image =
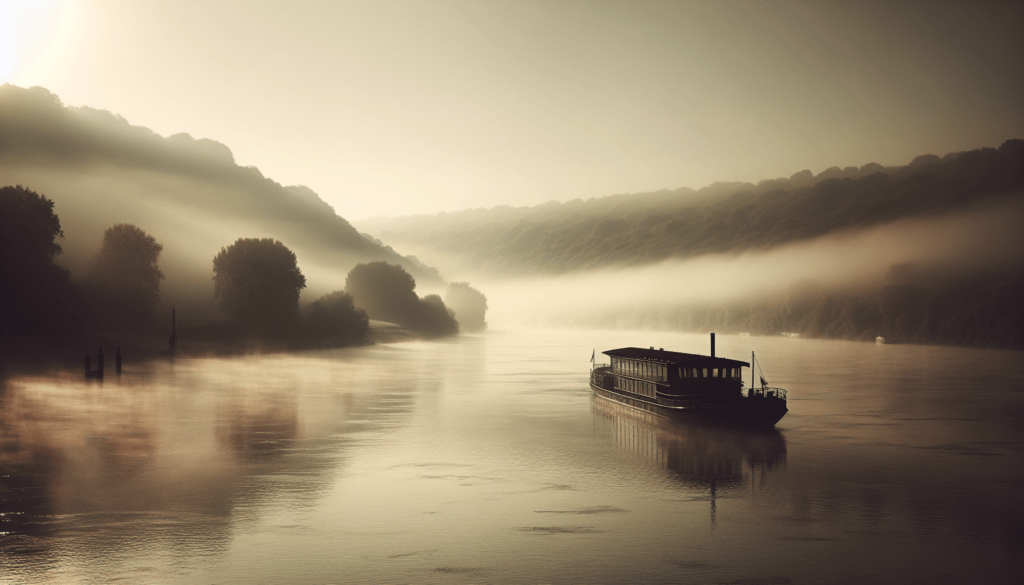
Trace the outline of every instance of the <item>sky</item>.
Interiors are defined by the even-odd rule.
[[[1024,138],[1024,2],[605,2],[601,1],[259,2],[0,0],[0,82],[48,88],[69,105],[105,109],[165,136],[181,132],[226,143],[240,165],[252,165],[279,183],[308,185],[348,220],[508,205],[518,206],[662,189],[699,188],[717,181],[756,181],[833,167],[906,164],[916,156],[999,146],[1007,138]]]

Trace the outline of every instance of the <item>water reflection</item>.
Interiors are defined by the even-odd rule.
[[[702,490],[719,490],[755,489],[786,466],[786,441],[779,431],[753,431],[680,422],[657,417],[594,397],[591,402],[595,423],[611,434],[620,449],[667,470],[675,481],[684,486]]]
[[[236,397],[226,404],[218,405],[216,417],[217,421],[215,435],[218,442],[228,448],[240,459],[257,460],[279,456],[283,453],[282,449],[298,437],[299,422],[296,401],[246,400],[242,397]]]
[[[590,348],[626,346],[619,332],[595,340],[578,333],[495,333],[479,337],[292,355],[132,364],[121,377],[85,382],[80,370],[10,377],[0,391],[0,515],[0,578],[20,582],[246,582],[694,582],[1016,582],[1021,563],[1022,403],[1019,382],[1008,373],[1024,370],[1024,354],[750,338],[791,392],[791,408],[778,433],[683,425],[594,399],[585,382]],[[690,337],[666,335],[654,345],[687,348]]]
[[[0,551],[8,561],[0,571],[54,569],[49,563],[76,558],[87,571],[109,568],[111,556],[141,550],[172,565],[216,556],[227,547],[234,533],[255,525],[275,501],[294,506],[312,503],[328,489],[351,447],[406,424],[420,395],[437,391],[436,381],[408,378],[380,380],[387,372],[384,364],[401,362],[394,354],[381,351],[354,361],[347,354],[258,358],[194,360],[141,364],[121,377],[100,382],[82,380],[79,371],[5,377],[0,382]],[[24,556],[23,568],[14,558]]]

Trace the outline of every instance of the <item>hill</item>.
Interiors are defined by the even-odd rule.
[[[357,263],[381,260],[402,265],[422,284],[441,284],[439,272],[364,236],[313,191],[303,186],[284,186],[262,175],[257,168],[239,166],[227,146],[209,139],[195,139],[185,133],[162,137],[144,127],[134,126],[115,114],[86,107],[66,107],[57,96],[40,87],[27,89],[7,84],[0,86],[0,185],[22,185],[53,200],[64,231],[62,263],[78,275],[97,250],[104,229],[119,222],[136,224],[165,246],[160,264],[167,276],[160,294],[165,303],[191,304],[197,313],[212,312],[211,261],[218,251],[241,237],[271,237],[282,241],[297,254],[300,266],[309,279],[306,299],[343,287],[345,274]]]
[[[622,194],[564,203],[552,202],[529,208],[500,207],[397,218],[377,218],[358,222],[359,228],[436,262],[444,260],[470,271],[497,276],[560,274],[595,269],[653,264],[670,258],[690,258],[707,254],[760,251],[841,231],[867,228],[902,219],[955,213],[980,203],[1020,197],[1024,187],[1024,140],[1014,139],[998,147],[949,154],[920,156],[904,167],[884,167],[875,163],[843,169],[834,167],[815,175],[806,170],[785,178],[749,183],[717,183],[697,191],[686,188],[648,193]]]

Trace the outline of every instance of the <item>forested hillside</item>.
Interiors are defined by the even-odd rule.
[[[596,270],[608,271],[604,283],[634,282],[626,291],[590,279],[587,286],[575,292],[576,302],[554,306],[539,287],[535,302],[522,293],[524,314],[537,314],[541,322],[573,326],[639,328],[707,331],[871,340],[880,335],[891,341],[1024,349],[1024,270],[1017,250],[1020,237],[1006,237],[1008,226],[1024,224],[1024,140],[1015,139],[993,148],[935,156],[919,156],[906,166],[886,168],[876,164],[824,171],[816,176],[807,171],[757,184],[719,183],[697,191],[686,189],[614,196],[521,208],[502,207],[401,218],[380,218],[358,223],[359,228],[466,274],[483,274],[498,282],[530,277],[550,287],[573,281],[545,276],[583,277]],[[859,279],[823,277],[814,265],[777,267],[797,276],[781,291],[757,282],[745,283],[739,299],[733,286],[713,277],[697,280],[685,261],[701,257],[708,262],[725,262],[739,253],[753,252],[768,262],[786,262],[783,251],[801,242],[843,272],[852,258],[871,268]],[[843,258],[830,257],[820,243],[844,241],[853,236],[862,248],[851,248]],[[952,237],[949,226],[960,226],[958,241],[971,244],[974,252],[953,254],[938,245]],[[693,300],[682,293],[692,288],[719,290],[730,300]],[[912,242],[918,250],[932,251],[908,260],[894,260],[893,249],[908,248]],[[632,270],[641,267],[664,277],[641,285]],[[884,231],[892,248],[864,245]],[[912,230],[913,225],[928,225],[927,236]],[[586,301],[593,294],[602,299],[600,307]],[[655,295],[652,286],[669,292]],[[989,219],[971,224],[980,215]]]
[[[766,249],[843,230],[870,227],[903,218],[944,214],[1002,198],[1020,198],[1024,189],[1024,140],[1016,139],[994,147],[942,156],[922,155],[905,167],[884,167],[873,163],[857,168],[831,168],[815,176],[804,170],[787,179],[766,180],[759,183],[719,183],[697,191],[689,189],[618,195],[564,203],[552,202],[530,208],[501,207],[400,218],[379,218],[358,222],[356,226],[388,243],[449,257],[471,270],[493,275],[557,274],[600,268],[648,264],[671,258],[687,258],[705,254]]]
[[[114,224],[129,223],[140,227],[165,245],[162,261],[167,277],[161,299],[200,303],[212,308],[211,258],[223,247],[240,238],[277,238],[295,251],[304,269],[311,274],[310,291],[314,296],[339,288],[349,270],[359,262],[386,261],[403,266],[421,282],[442,284],[437,271],[363,236],[312,190],[303,186],[284,186],[266,177],[257,168],[238,165],[227,145],[178,133],[166,138],[104,110],[66,107],[56,95],[40,87],[28,89],[6,84],[0,86],[0,186],[21,185],[52,200],[64,231],[64,254],[57,260],[80,275],[98,248],[103,230]]]

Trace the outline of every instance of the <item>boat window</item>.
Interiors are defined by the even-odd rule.
[[[707,368],[703,368],[703,377],[708,377],[708,370]]]

